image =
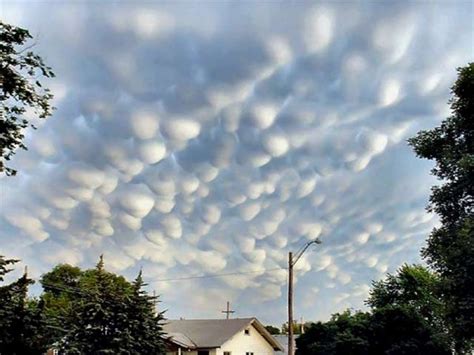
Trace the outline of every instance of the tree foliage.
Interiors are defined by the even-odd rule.
[[[20,260],[14,259],[5,259],[5,257],[1,255],[0,256],[0,281],[4,281],[4,276],[9,272],[13,270],[8,268],[8,266],[16,263]]]
[[[95,268],[90,270],[84,270],[65,264],[59,265],[42,277],[41,281],[45,291],[41,297],[44,304],[44,314],[54,329],[48,333],[49,344],[56,343],[65,354],[162,354],[164,350],[162,335],[163,314],[155,312],[155,305],[157,297],[148,295],[143,289],[146,285],[143,281],[141,271],[132,284],[122,277],[106,271],[102,256]]]
[[[19,279],[9,284],[0,286],[0,354],[22,355],[25,354],[41,354],[45,347],[45,340],[41,333],[44,326],[41,315],[41,306],[35,302],[29,302],[27,298],[28,287],[34,282],[25,273]],[[5,267],[7,265],[11,265],[17,262],[17,260],[9,259],[5,259],[0,255],[0,281],[3,281],[3,276],[12,270]]]
[[[329,322],[319,322],[306,327],[306,332],[297,339],[298,354],[313,355],[326,354],[324,355],[401,354],[451,354],[450,343],[440,319],[443,309],[435,295],[439,282],[438,278],[424,267],[415,265],[405,265],[394,275],[389,274],[385,280],[374,282],[367,304],[371,307],[371,312],[359,312],[353,313],[349,311],[333,315]]]
[[[436,162],[431,173],[440,179],[441,184],[432,188],[428,210],[438,213],[442,226],[433,230],[422,253],[426,260],[440,275],[442,279],[440,292],[446,308],[446,319],[456,343],[456,348],[459,353],[469,352],[474,349],[474,154],[474,62],[465,67],[458,69],[458,78],[452,89],[453,96],[450,102],[452,115],[443,121],[440,126],[430,130],[420,132],[409,141],[418,156]]]
[[[444,329],[443,317],[444,315],[444,307],[439,297],[440,279],[437,275],[420,265],[409,265],[405,264],[400,268],[396,274],[388,274],[385,279],[373,282],[369,297],[366,303],[373,309],[381,309],[388,306],[410,307],[416,311],[422,318],[427,320],[431,324],[439,329],[441,334]]]
[[[157,296],[149,296],[143,289],[146,285],[143,280],[141,270],[139,274],[132,284],[132,294],[127,300],[128,313],[130,314],[129,323],[129,331],[135,338],[135,351],[141,354],[162,354],[164,347],[163,338],[161,337],[162,329],[163,313],[157,313],[155,307],[157,300]]]
[[[45,118],[51,115],[53,109],[50,103],[53,96],[48,88],[44,88],[39,77],[54,77],[53,71],[44,62],[40,56],[29,50],[31,45],[25,47],[32,38],[28,30],[10,25],[0,21],[0,173],[4,172],[8,175],[16,175],[16,170],[11,167],[6,166],[6,161],[10,160],[17,148],[27,149],[23,142],[24,136],[24,129],[30,126],[35,127],[26,117],[27,110],[31,110],[34,115],[41,119]]]
[[[293,321],[293,327],[292,325],[293,330],[293,334],[297,335],[302,333],[302,329],[306,326],[306,324],[302,324],[297,322],[298,321]],[[288,324],[288,322],[286,322],[282,324],[281,331],[282,334],[288,334],[289,329]]]
[[[281,334],[281,332],[280,328],[270,325],[266,325],[265,327],[268,332],[273,335],[277,335]]]
[[[0,285],[0,354],[18,355],[43,354],[50,347],[58,348],[66,354],[164,354],[165,350],[162,327],[164,318],[162,313],[157,313],[155,307],[158,298],[147,294],[141,271],[133,282],[129,282],[123,277],[106,271],[102,257],[94,269],[85,270],[66,264],[58,265],[41,277],[43,292],[38,299],[28,299],[28,288],[33,282],[25,273],[22,277],[10,284]],[[0,257],[0,282],[17,260]]]
[[[324,354],[368,354],[369,344],[368,334],[370,322],[370,314],[359,312],[352,314],[349,310],[340,314],[334,314],[329,321],[324,323],[320,322],[314,323],[309,326],[304,333],[297,338],[297,354],[305,354],[309,355]]]

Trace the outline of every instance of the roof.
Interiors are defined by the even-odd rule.
[[[275,353],[277,354],[288,354],[288,335],[286,334],[279,334],[277,335],[273,335],[273,336],[279,343],[283,345],[283,349]],[[293,341],[295,350],[296,348],[296,340],[299,336],[299,334],[294,334],[294,338]]]
[[[196,348],[196,344],[190,339],[185,335],[181,333],[167,333],[167,339],[178,345],[182,347],[191,349]]]
[[[221,346],[236,334],[252,324],[257,330],[275,350],[283,350],[281,344],[272,337],[261,323],[255,318],[237,318],[235,319],[212,319],[170,320],[164,326],[164,330],[167,334],[169,340],[177,344],[191,349],[196,348],[217,348]]]

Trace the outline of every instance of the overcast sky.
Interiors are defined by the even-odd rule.
[[[27,131],[28,152],[18,152],[12,163],[19,171],[18,177],[1,178],[0,254],[21,259],[35,279],[60,262],[92,268],[102,252],[108,269],[133,279],[141,267],[152,291],[156,290],[169,317],[197,317],[218,318],[228,299],[239,317],[256,316],[265,323],[281,324],[286,316],[287,252],[298,250],[306,241],[319,237],[324,244],[309,250],[296,266],[295,316],[311,320],[327,319],[334,312],[363,306],[371,281],[397,269],[403,263],[420,262],[419,251],[437,219],[424,211],[434,179],[429,174],[431,163],[417,159],[405,141],[420,129],[433,127],[449,114],[447,99],[458,68],[473,58],[473,6],[471,1],[406,2],[308,3],[299,2],[165,3],[156,6],[148,2],[104,3],[97,1],[69,3],[28,1],[15,3],[3,1],[0,10],[4,21],[28,28],[35,37],[37,51],[58,75],[46,83],[55,91],[55,114],[35,131]],[[164,281],[158,280],[237,272],[247,273],[228,277]]]

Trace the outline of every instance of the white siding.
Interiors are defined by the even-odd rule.
[[[250,334],[246,335],[243,330],[236,334],[230,339],[225,343],[223,344],[221,348],[216,350],[216,355],[223,355],[225,350],[231,352],[231,355],[244,355],[248,352],[253,352],[254,355],[274,355],[274,351],[273,348],[257,330],[252,326],[249,327]]]
[[[184,355],[197,355],[198,353],[198,351],[196,350],[189,351],[181,350],[181,354]],[[217,355],[219,354],[217,349],[214,349],[209,351],[209,355]],[[166,355],[176,355],[179,353],[176,351],[174,352],[167,352]]]

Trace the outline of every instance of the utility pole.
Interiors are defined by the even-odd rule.
[[[293,341],[294,337],[293,332],[293,265],[294,267],[293,258],[293,253],[289,251],[288,266],[289,271],[288,288],[288,355],[294,355],[294,346]]]
[[[311,244],[321,244],[321,241],[318,239],[307,242],[296,254],[293,258],[293,253],[289,251],[288,262],[289,277],[288,280],[288,355],[294,355],[294,345],[293,322],[293,270],[294,266],[298,261]]]
[[[234,310],[230,310],[230,303],[231,302],[227,301],[227,306],[225,311],[221,311],[221,312],[226,314],[226,319],[229,319],[230,318],[230,314],[235,313],[235,311]]]

